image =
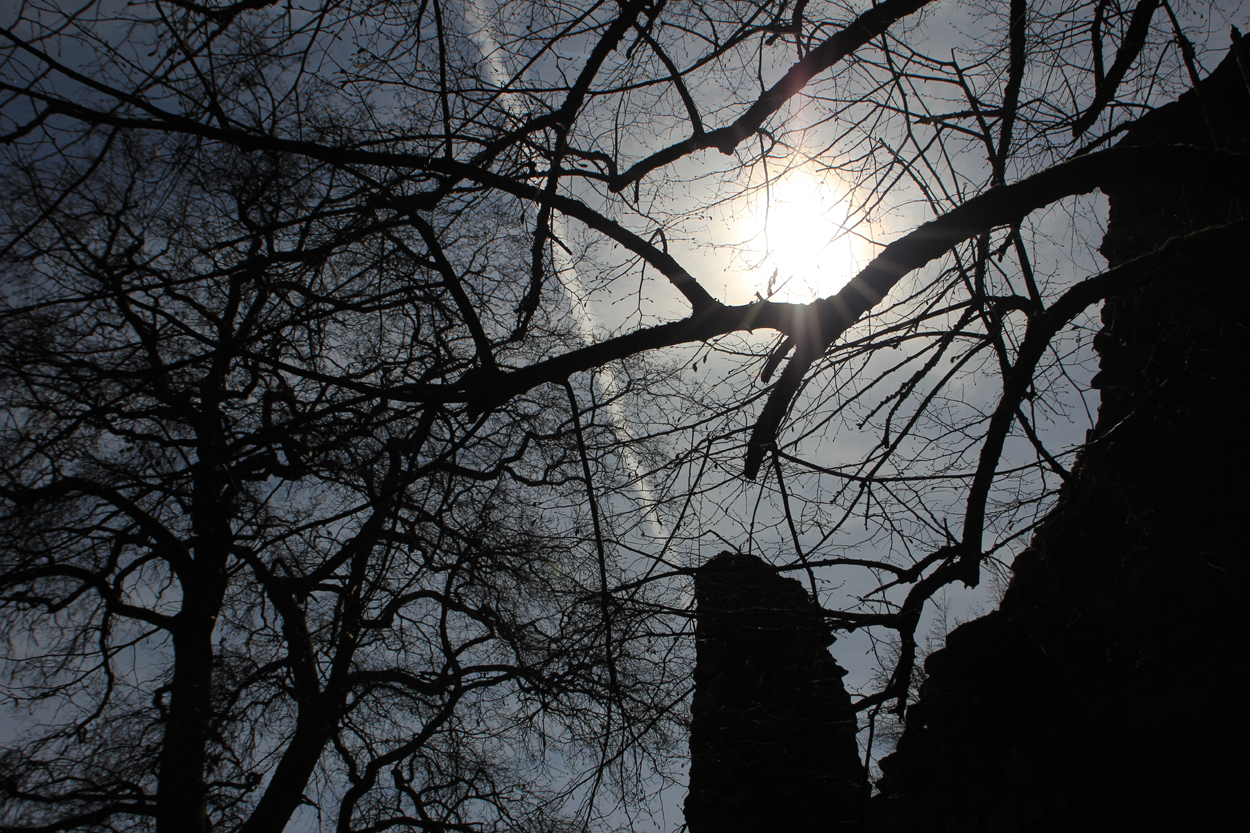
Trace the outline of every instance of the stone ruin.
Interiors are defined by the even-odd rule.
[[[1158,265],[1148,285],[1107,300],[1096,345],[1102,370],[1093,383],[1103,392],[1098,422],[1053,512],[1015,563],[1013,581],[998,610],[956,629],[926,663],[927,679],[895,753],[881,762],[880,793],[870,801],[854,739],[855,724],[820,612],[798,582],[780,576],[755,557],[724,552],[697,571],[697,656],[687,817],[690,833],[853,830],[887,833],[1018,833],[1250,829],[1250,650],[1250,564],[1242,515],[1250,496],[1250,433],[1245,429],[1250,341],[1250,275],[1245,240],[1215,237],[1198,254]],[[1151,251],[1160,241],[1250,217],[1250,196],[1227,181],[1157,182],[1145,171],[1139,181],[1109,188],[1110,224],[1102,248],[1112,266]],[[1138,121],[1121,142],[1190,144],[1250,155],[1250,82],[1230,56],[1196,91]]]
[[[697,605],[695,691],[692,705],[690,789],[685,808],[689,833],[757,833],[769,831],[846,831],[859,828],[869,787],[856,742],[856,719],[841,678],[846,674],[827,650],[834,639],[818,606],[796,579],[783,577],[756,556],[725,551],[702,565],[694,575]]]

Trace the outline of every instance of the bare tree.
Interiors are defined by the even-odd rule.
[[[861,9],[833,3],[446,3],[341,0],[307,8],[264,2],[86,2],[74,9],[32,0],[0,20],[4,151],[0,376],[6,403],[0,452],[0,609],[5,621],[7,698],[29,710],[0,767],[4,829],[278,830],[298,817],[343,830],[563,829],[623,823],[679,755],[690,658],[686,582],[706,540],[718,537],[808,575],[835,627],[896,632],[895,668],[856,707],[905,706],[924,604],[952,582],[973,586],[1038,523],[1080,444],[1061,431],[1087,390],[1091,311],[1201,245],[1246,234],[1241,219],[1161,242],[1152,254],[1100,271],[1092,191],[1141,175],[1246,178],[1245,157],[1212,145],[1116,147],[1125,125],[1189,87],[1213,62],[1201,24],[1237,11],[1152,2],[956,4],[890,0]],[[806,297],[792,290],[812,274],[785,273],[731,217],[780,199],[790,177],[836,184],[842,205],[836,238],[857,239],[866,263],[821,262],[844,278]],[[774,272],[750,290],[717,286],[724,267]]]

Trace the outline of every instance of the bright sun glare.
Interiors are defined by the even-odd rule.
[[[804,302],[834,294],[853,276],[856,268],[854,237],[843,227],[847,220],[847,197],[831,184],[805,172],[796,170],[773,182],[767,189],[761,188],[752,196],[748,209],[739,221],[739,232],[745,243],[743,253],[747,259],[748,279],[760,296],[776,300]]]

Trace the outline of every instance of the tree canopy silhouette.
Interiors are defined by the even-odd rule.
[[[1209,241],[1246,235],[1244,220],[1205,228],[1108,270],[1098,261],[1098,189],[1143,176],[1250,178],[1245,157],[1218,146],[1116,146],[1126,125],[1195,84],[1238,6],[1053,2],[554,2],[106,0],[26,0],[0,16],[0,143],[5,201],[0,218],[0,595],[6,699],[22,711],[0,750],[0,825],[7,830],[273,831],[292,824],[351,830],[558,830],[626,824],[677,771],[690,677],[689,583],[694,566],[726,543],[806,576],[836,630],[896,634],[893,671],[856,701],[864,715],[906,700],[924,603],[955,581],[974,586],[1030,533],[1072,465],[1090,374],[1091,311]],[[798,268],[780,261],[768,217],[794,179],[832,189],[837,231]]]

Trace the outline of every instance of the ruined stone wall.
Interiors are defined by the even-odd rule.
[[[1014,579],[998,611],[952,631],[945,649],[930,656],[921,702],[910,711],[897,753],[883,761],[882,795],[873,801],[875,831],[1015,831],[1250,830],[1250,720],[1245,706],[1250,699],[1250,549],[1245,522],[1250,472],[1246,387],[1250,374],[1250,239],[1211,246],[1183,263],[1173,263],[1146,288],[1110,300],[1103,309],[1104,329],[1096,341],[1102,369],[1095,381],[1103,396],[1097,425],[1058,506],[1014,566]],[[1250,213],[1250,197],[1213,180],[1162,187],[1144,170],[1140,181],[1110,191],[1110,226],[1102,249],[1113,265],[1151,250],[1163,240]],[[1134,127],[1123,141],[1212,145],[1208,119],[1224,148],[1250,153],[1250,95],[1230,59],[1201,88],[1207,116],[1192,92]]]
[[[692,711],[690,784],[685,810],[689,833],[760,833],[764,831],[846,831],[859,829],[868,787],[855,740],[855,719],[841,679],[845,674],[827,650],[833,639],[818,607],[798,581],[780,576],[756,556],[723,552],[696,571],[697,653]]]
[[[1250,239],[1226,239],[1160,265],[1147,286],[1108,300],[1102,312],[1104,328],[1095,341],[1101,364],[1099,420],[1055,510],[1014,565],[1014,578],[999,610],[956,629],[926,664],[928,678],[895,754],[882,762],[881,794],[871,801],[862,829],[882,833],[1097,831],[1241,831],[1250,829],[1250,555],[1244,514],[1250,499],[1250,433],[1246,429],[1250,350]],[[842,673],[824,648],[831,640],[803,588],[749,556],[725,553],[703,566],[696,579],[699,619],[690,794],[686,807],[690,833],[857,829],[864,795]],[[1110,189],[1110,224],[1102,249],[1112,265],[1124,263],[1179,235],[1250,216],[1250,196],[1213,180],[1161,185],[1143,170],[1140,181]],[[1194,144],[1250,153],[1250,94],[1231,58],[1200,86],[1205,112],[1193,92],[1138,123],[1122,142]]]

